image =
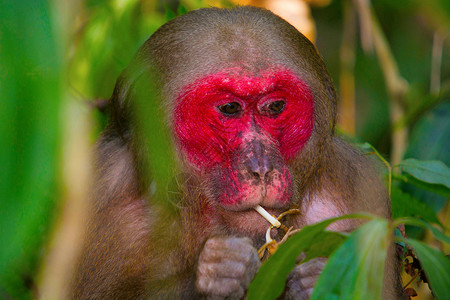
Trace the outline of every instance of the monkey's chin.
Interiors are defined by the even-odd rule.
[[[240,211],[232,211],[224,209],[220,209],[220,213],[224,221],[234,233],[239,234],[254,238],[259,236],[263,236],[271,225],[266,219],[253,209],[249,209]],[[282,212],[282,209],[273,209],[265,208],[270,214],[276,217]]]

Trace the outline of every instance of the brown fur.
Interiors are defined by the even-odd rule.
[[[151,96],[160,98],[170,120],[175,100],[181,88],[202,76],[236,64],[257,73],[269,64],[282,65],[295,72],[308,83],[313,93],[315,104],[315,122],[312,136],[293,164],[289,166],[294,182],[294,194],[291,206],[301,208],[302,214],[290,220],[286,225],[293,225],[299,228],[328,217],[361,211],[366,211],[390,218],[388,196],[370,160],[334,135],[336,116],[336,94],[327,71],[314,46],[291,26],[270,12],[260,9],[247,7],[230,10],[210,9],[198,10],[172,20],[158,30],[141,48],[134,59],[118,80],[112,99],[112,114],[110,123],[98,143],[98,189],[94,196],[94,214],[89,222],[84,250],[72,288],[74,298],[87,299],[136,299],[140,298],[183,299],[197,298],[196,277],[197,260],[206,241],[212,236],[243,236],[239,227],[252,227],[243,220],[237,227],[230,226],[235,216],[224,213],[204,197],[202,179],[193,176],[187,166],[183,166],[188,175],[181,176],[176,207],[171,211],[155,203],[148,204],[148,182],[140,164],[146,160],[146,153],[135,134],[135,126],[132,111],[135,90],[143,74],[149,75],[156,80],[145,84],[153,86],[152,90],[157,92]],[[388,265],[388,278],[385,285],[387,298],[394,298],[395,271]],[[333,230],[350,231],[360,225],[359,221],[342,221],[334,226]],[[256,248],[264,242],[263,236],[250,236]],[[321,215],[321,207],[326,212]]]

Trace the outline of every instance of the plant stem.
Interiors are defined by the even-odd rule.
[[[341,63],[340,74],[340,89],[339,118],[339,123],[343,131],[349,134],[355,135],[355,89],[354,76],[355,54],[356,19],[355,7],[345,0],[344,5],[344,28],[342,42],[340,52],[340,59]]]

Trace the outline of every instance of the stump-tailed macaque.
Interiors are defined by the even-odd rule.
[[[256,250],[265,242],[265,233],[270,224],[253,209],[259,205],[276,217],[291,208],[298,208],[300,212],[285,219],[284,225],[299,228],[334,216],[363,211],[390,217],[388,196],[369,159],[334,135],[336,116],[336,93],[326,68],[315,47],[300,33],[284,20],[264,9],[249,7],[238,7],[233,9],[208,8],[190,12],[166,23],[147,40],[118,79],[111,101],[111,118],[98,143],[98,176],[93,215],[87,226],[86,240],[73,282],[72,297],[84,299],[138,299],[142,298],[171,299],[242,299],[261,264]],[[179,197],[174,207],[175,213],[168,214],[163,206],[153,201],[148,178],[141,165],[148,154],[136,134],[138,125],[133,110],[138,82],[143,78],[153,78],[154,82],[149,82],[148,97],[159,97],[161,106],[154,109],[166,112],[167,122],[182,171]],[[287,279],[285,291],[282,296],[288,299],[308,299],[325,262],[321,257],[295,268]],[[331,230],[352,231],[360,222],[347,220],[332,224]],[[393,295],[393,273],[388,266],[384,295]]]

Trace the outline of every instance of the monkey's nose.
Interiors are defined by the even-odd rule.
[[[273,170],[273,164],[272,164],[267,156],[263,155],[262,157],[253,156],[248,159],[247,164],[247,169],[249,173],[250,173],[252,177],[258,180],[266,180],[270,175]]]

